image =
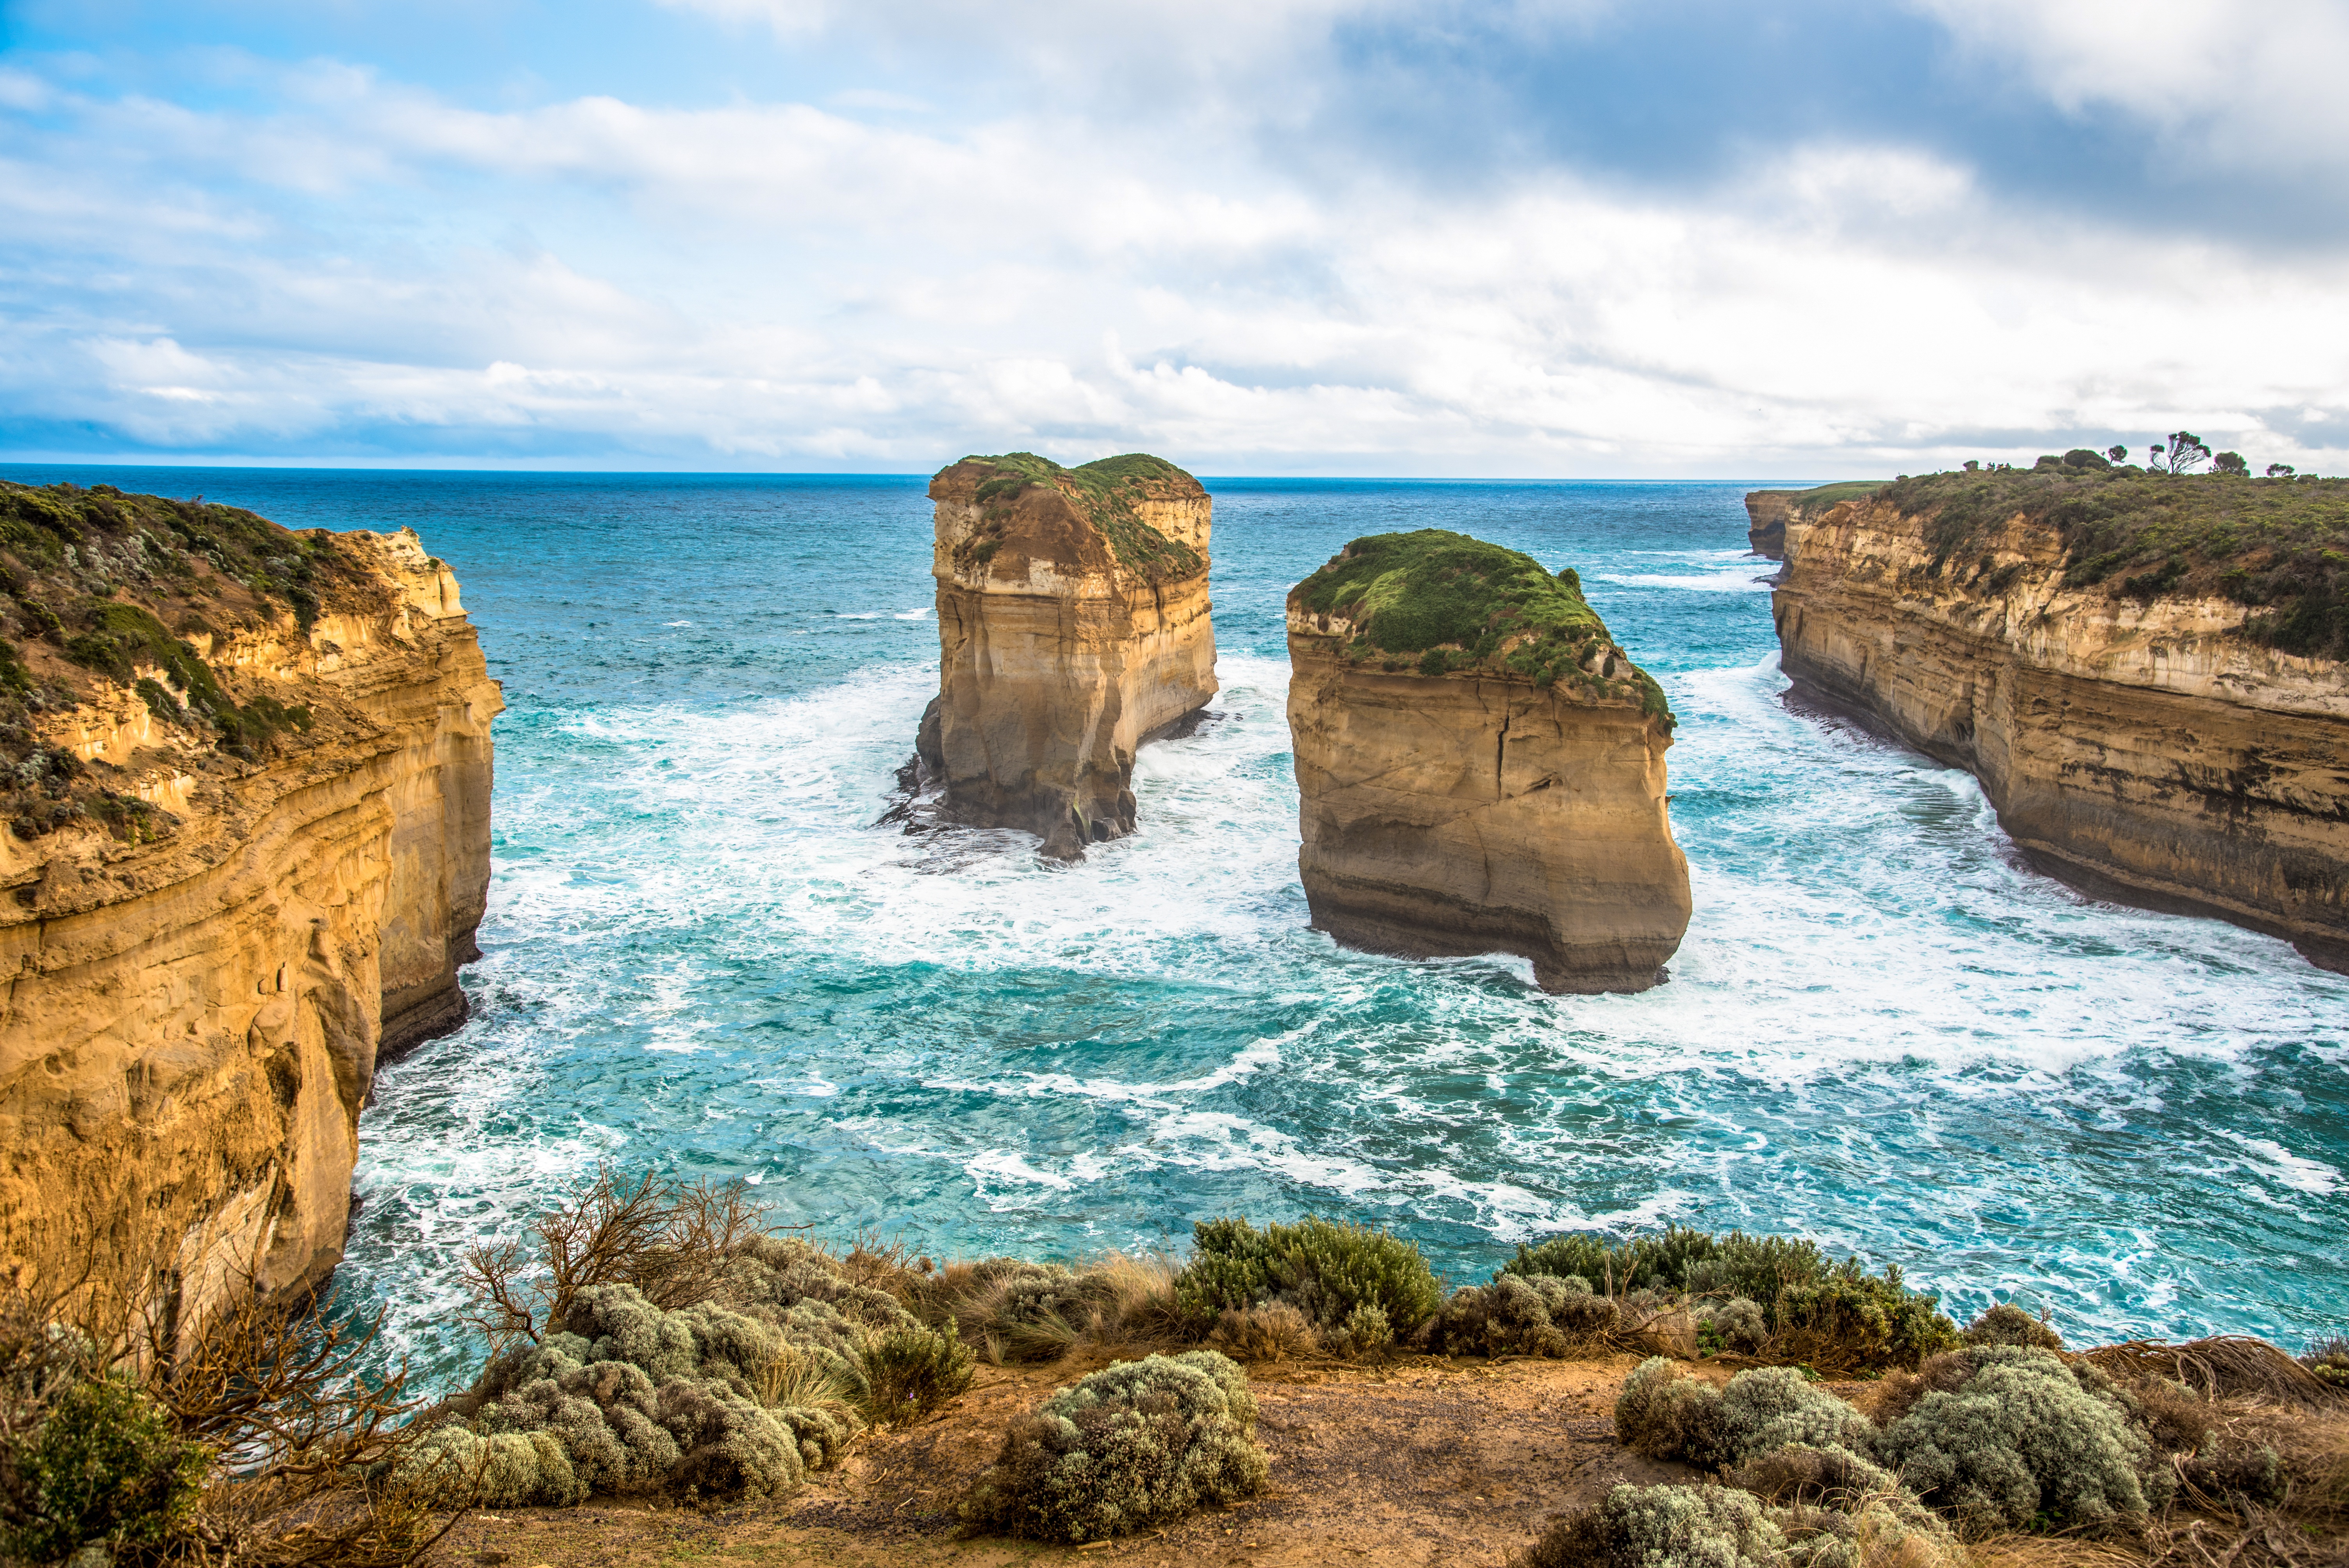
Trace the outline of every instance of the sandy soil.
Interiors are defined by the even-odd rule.
[[[874,1568],[1102,1561],[1187,1568],[1228,1564],[1497,1568],[1531,1542],[1554,1514],[1598,1499],[1617,1481],[1685,1479],[1685,1467],[1651,1462],[1617,1447],[1609,1412],[1636,1357],[1584,1362],[1412,1360],[1376,1369],[1257,1364],[1248,1370],[1261,1407],[1259,1434],[1270,1455],[1270,1484],[1262,1495],[1229,1511],[1203,1513],[1156,1534],[1076,1549],[967,1534],[953,1508],[959,1494],[993,1459],[1009,1418],[1108,1357],[1036,1369],[979,1367],[972,1390],[924,1422],[862,1438],[845,1462],[784,1503],[702,1511],[639,1502],[466,1516],[437,1549],[434,1568],[575,1568],[671,1562],[717,1568],[802,1564]]]

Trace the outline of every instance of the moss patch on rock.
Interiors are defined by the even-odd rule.
[[[1598,695],[1628,696],[1669,726],[1672,717],[1660,686],[1613,644],[1603,623],[1582,596],[1578,575],[1570,566],[1553,573],[1529,555],[1450,531],[1427,529],[1357,539],[1289,593],[1289,610],[1342,618],[1354,632],[1344,652],[1351,663],[1434,676],[1466,673],[1516,674],[1546,690],[1561,680]]]
[[[2254,641],[2302,655],[2349,657],[2349,480],[2263,479],[2234,474],[2167,475],[2134,469],[2057,466],[1946,474],[1905,478],[1878,490],[1877,500],[1925,521],[1936,573],[1993,581],[1998,569],[1984,551],[1997,528],[2018,516],[2054,529],[2066,552],[2063,584],[2136,600],[2204,594],[2228,597],[2250,609],[2239,633]]]
[[[1160,487],[1194,487],[1196,480],[1175,465],[1146,453],[1123,454],[1068,469],[1035,453],[1017,452],[994,456],[968,456],[953,466],[979,465],[988,472],[978,483],[976,498],[985,517],[1038,485],[1058,490],[1084,513],[1123,566],[1154,583],[1192,576],[1205,569],[1206,560],[1188,543],[1166,536],[1143,520],[1135,505]],[[973,542],[968,565],[982,564],[994,552],[984,537]]]

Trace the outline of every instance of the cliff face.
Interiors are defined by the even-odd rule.
[[[1752,552],[1772,560],[1784,560],[1786,520],[1791,498],[1798,492],[1764,490],[1747,493],[1744,502],[1749,515],[1749,545]]]
[[[2169,554],[2179,531],[2152,535],[2157,569],[2116,592],[2109,575],[2134,543],[2086,556],[2054,525],[2016,512],[1975,527],[1957,549],[1953,529],[1888,499],[1841,505],[1795,526],[1774,606],[1785,672],[1800,687],[1858,715],[1927,755],[1976,774],[2012,838],[2035,865],[2095,895],[2159,910],[2214,915],[2288,938],[2318,965],[2349,970],[2349,689],[2340,660],[2289,654],[2245,635],[2246,606],[2237,599],[2195,591],[2188,554]],[[2114,494],[2137,481],[2115,477]]]
[[[8,521],[10,659],[15,830],[0,840],[0,964],[10,977],[0,1016],[0,1264],[53,1280],[92,1255],[162,1272],[160,1305],[191,1325],[242,1275],[277,1294],[314,1284],[341,1256],[359,1114],[381,1052],[454,1027],[465,1016],[454,968],[470,958],[487,887],[492,719],[502,707],[449,573],[412,534],[294,534],[231,510],[96,491],[11,491]]]
[[[1744,500],[1749,517],[1749,546],[1752,552],[1772,560],[1785,560],[1788,525],[1806,516],[1816,517],[1843,500],[1860,499],[1878,488],[1878,481],[1841,481],[1807,490],[1780,490],[1750,491]]]
[[[1138,747],[1191,724],[1216,689],[1208,582],[1211,499],[1192,477],[1159,459],[1135,455],[1066,469],[1028,454],[964,459],[934,477],[936,603],[941,648],[941,691],[925,716],[917,748],[926,787],[940,793],[939,817],[971,826],[1019,828],[1038,835],[1048,858],[1081,859],[1084,844],[1129,835],[1136,826],[1131,772]]]
[[[1659,692],[1583,603],[1570,573],[1557,580],[1528,558],[1454,534],[1428,531],[1360,541],[1289,595],[1290,720],[1301,808],[1300,873],[1316,925],[1347,945],[1417,956],[1511,952],[1532,959],[1537,982],[1551,992],[1639,991],[1659,984],[1692,911],[1686,861],[1670,836],[1665,758],[1672,721]]]

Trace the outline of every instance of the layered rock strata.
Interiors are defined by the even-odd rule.
[[[2134,542],[2097,524],[2071,541],[2058,525],[2022,510],[1994,509],[1961,537],[1942,511],[1896,491],[1795,521],[1774,605],[1784,668],[1798,690],[1855,715],[1893,738],[1979,779],[2009,836],[2035,866],[2095,895],[2143,907],[2219,917],[2286,938],[2322,966],[2349,971],[2349,674],[2337,657],[2292,655],[2247,634],[2261,623],[2240,597],[2197,589],[2197,579],[2240,583],[2291,572],[2268,551],[2225,573],[2163,542],[2189,536],[2178,517]],[[2121,474],[2103,480],[2118,500],[2083,488],[2070,516],[2106,515],[2147,481]],[[2211,539],[2239,552],[2252,524],[2231,518]],[[2127,560],[2140,548],[2151,550],[2150,570],[2128,576]],[[2167,496],[2194,499],[2183,478]]]
[[[1665,757],[1674,723],[1659,688],[1610,638],[1569,571],[1553,575],[1530,558],[1457,534],[1433,530],[1359,540],[1288,595],[1289,716],[1300,801],[1300,874],[1316,926],[1347,945],[1418,957],[1507,952],[1531,959],[1537,983],[1550,992],[1634,992],[1660,983],[1692,910],[1686,862],[1670,833]]]
[[[919,786],[937,797],[936,818],[970,826],[1015,828],[1036,834],[1048,859],[1080,860],[1087,844],[1127,836],[1136,829],[1132,771],[1139,747],[1192,726],[1216,689],[1208,579],[1212,500],[1195,480],[1174,466],[1140,453],[1068,469],[1027,453],[964,459],[934,477],[936,600],[941,651],[940,692],[925,715],[917,742]]]
[[[0,548],[6,557],[6,699],[12,831],[0,839],[0,958],[10,982],[0,1008],[0,1262],[21,1281],[59,1282],[93,1260],[154,1284],[158,1306],[190,1326],[245,1277],[273,1295],[312,1286],[338,1261],[345,1239],[358,1115],[383,1053],[454,1027],[465,1016],[455,969],[471,958],[488,884],[492,719],[502,707],[450,572],[411,533],[294,534],[236,510],[109,492],[9,488],[0,493]]]
[[[1785,560],[1787,524],[1806,515],[1818,515],[1841,500],[1861,498],[1876,490],[1878,481],[1842,481],[1807,490],[1771,490],[1748,492],[1744,500],[1749,516],[1749,547],[1752,552],[1772,560]]]

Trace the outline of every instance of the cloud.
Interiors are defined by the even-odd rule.
[[[2278,174],[2323,174],[2334,185],[2349,169],[2349,98],[2340,88],[2349,61],[2349,13],[2330,0],[2273,0],[2254,9],[2220,0],[2167,0],[2152,5],[2117,0],[1918,0],[1965,48],[2022,76],[2071,116],[2117,110],[2158,130],[2162,156],[2200,172],[2220,170],[2265,181]]]
[[[238,96],[215,103],[102,91],[20,60],[1,74],[0,445],[30,450],[924,469],[964,450],[1026,445],[1071,459],[1152,447],[1208,471],[1788,475],[1892,471],[2195,428],[2263,461],[2338,466],[2349,410],[2336,250],[2144,226],[2089,203],[2054,208],[1960,147],[1834,124],[1741,140],[1672,179],[1628,179],[1638,158],[1567,160],[1527,143],[1464,178],[1433,178],[1442,161],[1354,157],[1343,106],[1404,79],[1361,63],[1405,37],[1447,39],[1459,69],[1505,28],[1530,50],[1621,49],[1639,18],[1601,5],[1457,12],[1378,1],[1121,8],[1074,36],[1024,14],[956,5],[833,10],[695,0],[730,27],[867,50],[854,87],[798,99],[665,105],[604,91],[492,108],[345,60],[241,61]],[[2054,20],[2028,87],[2054,112],[2158,118],[2165,136],[2233,112],[2247,141],[2274,132],[2202,75],[2125,106]],[[934,74],[883,68],[909,38],[927,51],[968,47],[965,74],[1021,88],[977,101]],[[1134,81],[1215,83],[1162,103]]]

